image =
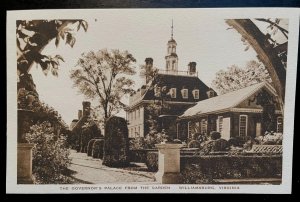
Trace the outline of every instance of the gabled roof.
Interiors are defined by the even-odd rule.
[[[236,106],[251,96],[259,90],[265,87],[268,91],[274,95],[277,95],[276,92],[273,87],[269,84],[265,82],[255,84],[251,86],[238,90],[225,94],[208,99],[201,101],[198,102],[195,106],[190,108],[183,113],[184,114],[179,117],[183,118],[196,115],[203,114],[211,113],[228,109],[232,108]]]

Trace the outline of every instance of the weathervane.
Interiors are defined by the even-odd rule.
[[[173,39],[173,18],[172,20],[171,33],[171,39]]]

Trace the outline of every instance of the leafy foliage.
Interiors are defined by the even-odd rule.
[[[91,154],[93,158],[98,158],[103,159],[104,147],[104,140],[102,139],[96,139],[93,144],[92,147],[92,151],[91,153],[93,154]]]
[[[281,145],[282,143],[283,138],[283,134],[281,133],[269,132],[265,132],[267,133],[263,135],[255,138],[255,140],[259,143],[257,144],[266,145]]]
[[[59,136],[54,135],[54,129],[49,122],[46,121],[40,124],[33,125],[30,132],[26,134],[26,138],[28,142],[34,144],[33,151],[33,159],[32,163],[33,167],[33,174],[36,180],[36,183],[43,184],[55,184],[68,183],[67,177],[63,175],[67,170],[70,163],[69,154],[69,150],[66,146],[66,140],[63,134]]]
[[[81,27],[87,32],[88,25],[86,21],[82,20],[32,20],[28,21],[22,20],[18,20],[16,23],[16,29],[17,51],[17,64],[18,70],[20,74],[28,73],[29,70],[34,61],[35,62],[40,65],[45,75],[47,75],[50,70],[53,75],[56,76],[58,75],[58,68],[60,64],[60,61],[64,62],[63,58],[59,55],[49,56],[41,54],[41,50],[53,39],[55,39],[55,45],[58,46],[61,40],[65,40],[65,43],[73,47],[76,41],[74,34],[74,29],[68,25],[77,25],[77,32]]]
[[[124,167],[128,165],[129,163],[129,146],[128,133],[127,122],[124,118],[118,117],[113,116],[108,119],[105,125],[104,147],[104,156],[102,164],[111,167]]]
[[[127,77],[135,74],[135,68],[133,65],[136,61],[134,57],[127,51],[112,50],[110,51],[104,49],[96,52],[92,51],[82,54],[77,63],[77,69],[71,71],[70,77],[74,83],[74,87],[77,87],[80,93],[84,94],[89,99],[98,99],[100,104],[98,108],[106,119],[116,113],[125,106],[121,101],[122,97],[135,91],[132,88],[134,81]]]
[[[154,151],[152,152],[147,152],[146,163],[146,165],[148,169],[148,171],[152,172],[156,172],[158,169],[158,152],[154,152]]]
[[[227,68],[227,71],[221,70],[216,73],[216,78],[213,80],[212,85],[214,89],[218,90],[220,94],[224,94],[233,91],[250,86],[257,83],[265,81],[268,82],[272,82],[269,74],[263,65],[264,64],[252,60],[247,63],[245,68],[241,68],[235,65],[233,65]]]

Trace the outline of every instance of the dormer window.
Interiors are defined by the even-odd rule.
[[[198,89],[194,89],[193,91],[193,95],[194,99],[199,99],[199,90]]]
[[[171,98],[176,98],[176,88],[171,88],[170,90],[170,94]]]
[[[188,99],[188,89],[185,89],[185,88],[181,90],[182,97],[185,99]]]

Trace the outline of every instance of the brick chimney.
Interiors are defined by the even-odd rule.
[[[149,77],[149,74],[152,70],[153,66],[153,59],[151,58],[146,58],[145,61],[145,68],[146,80],[146,84],[149,82],[151,77]]]
[[[188,74],[191,75],[195,75],[196,73],[196,62],[190,62],[188,65]]]
[[[78,120],[80,120],[82,116],[82,110],[78,110]]]
[[[83,108],[83,114],[81,115],[85,116],[89,116],[90,115],[90,111],[91,103],[87,101],[83,101],[85,102],[82,102]]]

